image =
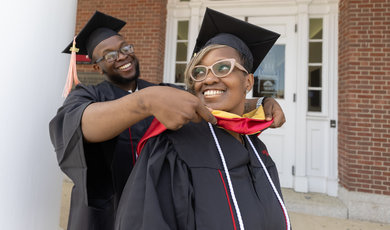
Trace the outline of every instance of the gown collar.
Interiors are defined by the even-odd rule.
[[[213,110],[212,113],[217,119],[217,126],[237,133],[242,134],[251,135],[256,134],[258,135],[272,124],[273,120],[269,121],[265,121],[265,115],[262,105],[256,109],[252,111],[241,116],[231,113],[223,111],[217,110]]]
[[[247,135],[251,135],[256,134],[258,135],[272,124],[273,120],[269,121],[265,121],[265,115],[262,106],[252,111],[241,116],[223,111],[217,110],[213,110],[212,113],[216,118],[218,127],[238,133]],[[137,147],[137,154],[139,154],[148,139],[160,134],[166,130],[165,126],[156,119],[155,118],[151,124],[140,141]]]

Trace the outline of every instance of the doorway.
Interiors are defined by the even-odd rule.
[[[295,20],[294,16],[282,17],[278,17],[249,17],[248,22],[281,34],[281,35],[271,50],[265,58],[254,74],[255,78],[255,83],[252,96],[257,97],[266,96],[275,98],[284,111],[287,122],[281,128],[275,129],[268,129],[259,137],[266,145],[270,154],[275,162],[278,169],[281,185],[282,187],[293,188],[293,180],[295,152],[295,143],[294,139],[297,128],[295,125],[296,103],[295,105],[296,89],[296,70],[295,51],[296,47]]]

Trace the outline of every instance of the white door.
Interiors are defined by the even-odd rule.
[[[248,22],[281,34],[281,35],[275,44],[255,73],[255,85],[253,91],[253,96],[257,97],[262,96],[271,96],[275,98],[281,106],[286,116],[286,122],[281,128],[275,129],[268,129],[262,133],[259,137],[266,145],[270,154],[275,162],[278,168],[281,186],[291,188],[293,187],[293,168],[295,156],[295,141],[294,143],[295,132],[297,128],[294,123],[296,106],[295,104],[296,84],[296,59],[295,55],[296,51],[295,17],[281,17],[249,17]]]

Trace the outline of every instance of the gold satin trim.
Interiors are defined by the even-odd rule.
[[[224,111],[218,110],[213,110],[212,113],[215,116],[227,118],[248,118],[261,120],[265,120],[265,114],[262,106],[258,107],[258,108],[247,113],[242,116]]]

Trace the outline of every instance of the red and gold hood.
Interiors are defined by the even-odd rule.
[[[260,107],[252,111],[241,116],[231,113],[223,111],[217,110],[213,110],[212,113],[216,118],[218,127],[238,133],[247,135],[251,135],[256,134],[258,135],[272,124],[273,120],[269,121],[265,121],[265,114],[261,105]],[[160,134],[166,130],[165,126],[156,119],[154,119],[152,123],[140,141],[137,148],[137,154],[139,154],[148,139],[152,137],[156,136]]]

